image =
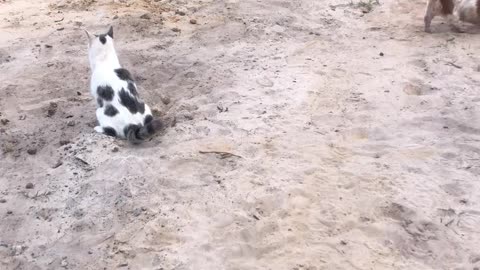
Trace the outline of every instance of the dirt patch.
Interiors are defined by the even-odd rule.
[[[424,1],[289,1],[277,0],[255,1],[152,1],[114,0],[81,1],[21,0],[0,2],[0,75],[0,218],[0,269],[312,269],[474,269],[480,267],[478,245],[480,241],[478,204],[479,200],[480,117],[478,91],[478,35],[451,33],[437,20],[433,24],[435,34],[423,33]],[[89,94],[89,69],[84,29],[97,34],[105,32],[113,24],[115,43],[122,66],[130,70],[137,82],[139,93],[168,128],[138,147],[95,132],[95,102]]]

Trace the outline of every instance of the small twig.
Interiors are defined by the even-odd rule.
[[[462,69],[462,67],[458,65],[454,64],[456,63],[451,62],[447,62],[446,65],[449,65],[454,67],[458,69]]]
[[[243,158],[243,157],[232,153],[219,151],[199,151],[200,154],[215,154],[220,155],[221,159],[229,158],[230,157],[234,157]]]
[[[22,192],[23,196],[29,199],[37,200],[38,198],[43,197],[47,198],[48,200],[48,196],[52,194],[54,192],[48,191],[46,191],[42,193],[38,193],[40,192],[38,190],[35,195],[30,196],[27,192]]]
[[[76,156],[75,157],[74,156],[75,160],[79,161],[81,164],[86,165],[87,165],[88,167],[89,163],[82,159]]]
[[[447,227],[453,223],[455,219],[453,219],[451,220],[444,225]]]

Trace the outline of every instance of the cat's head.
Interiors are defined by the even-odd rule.
[[[111,25],[107,33],[103,34],[95,35],[97,34],[90,34],[86,29],[85,31],[87,35],[88,39],[88,47],[90,63],[91,63],[93,68],[96,61],[108,60],[108,57],[113,54],[115,54],[113,39],[113,28]]]

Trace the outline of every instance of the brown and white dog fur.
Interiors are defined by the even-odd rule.
[[[457,24],[459,20],[460,21],[466,22],[474,24],[480,24],[480,0],[428,0],[424,18],[425,28],[425,32],[431,32],[431,22],[434,17],[440,15],[446,17],[452,28],[457,31],[461,31]]]

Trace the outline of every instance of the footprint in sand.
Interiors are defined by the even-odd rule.
[[[403,91],[408,95],[417,95],[415,96],[428,95],[435,89],[427,85],[413,81],[411,81],[404,86]]]

